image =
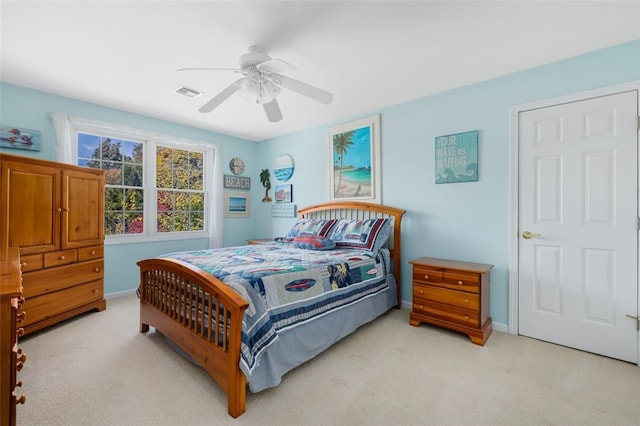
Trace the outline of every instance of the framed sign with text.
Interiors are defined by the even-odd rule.
[[[244,190],[250,190],[250,178],[241,176],[231,175],[226,175],[225,173],[224,178],[223,186],[225,189]]]
[[[436,137],[435,141],[435,184],[467,182],[478,181],[478,131],[467,132]]]

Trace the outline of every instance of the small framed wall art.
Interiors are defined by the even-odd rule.
[[[41,133],[40,131],[16,127],[14,126],[0,125],[0,147],[5,148],[10,148],[34,151],[40,151],[41,143]]]
[[[435,184],[467,182],[478,181],[478,131],[467,132],[435,137]]]
[[[249,217],[250,213],[250,192],[236,192],[226,191],[225,194],[225,202],[224,217]]]
[[[288,203],[292,202],[292,184],[284,184],[282,185],[275,185],[275,201],[281,203]]]

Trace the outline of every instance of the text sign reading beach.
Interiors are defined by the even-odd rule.
[[[435,184],[448,183],[478,181],[478,131],[472,131],[461,133],[436,137],[435,140]]]

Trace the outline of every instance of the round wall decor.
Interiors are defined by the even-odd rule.
[[[229,164],[230,171],[235,175],[241,175],[244,171],[245,166],[243,160],[237,157],[233,157],[235,158],[232,158]]]
[[[274,174],[277,180],[284,182],[288,181],[292,177],[294,170],[294,161],[291,155],[285,154],[280,156],[275,159],[274,170]]]

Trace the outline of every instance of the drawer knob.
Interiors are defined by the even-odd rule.
[[[419,306],[420,309],[424,309],[424,306],[423,305],[419,305]]]
[[[422,290],[421,288],[419,291],[420,294],[423,294],[424,292],[423,288]]]
[[[16,405],[20,404],[24,404],[26,400],[26,399],[25,395],[21,395],[21,397],[16,399]]]
[[[424,278],[428,280],[430,277],[429,275],[424,275]]]
[[[21,265],[22,268],[26,268],[27,266],[27,262],[22,262]]]
[[[57,259],[62,260],[66,259],[65,258],[65,257],[66,256],[62,255]]]
[[[97,251],[93,250],[90,252],[90,255],[94,255],[96,252]]]
[[[456,283],[459,285],[463,285],[464,283],[464,282],[460,280]]]
[[[94,269],[95,272],[100,272],[100,268],[97,267],[95,268]]]
[[[471,318],[467,315],[465,315],[465,320],[469,320]]]
[[[467,304],[469,304],[469,301],[470,300],[466,299],[463,301]]]

